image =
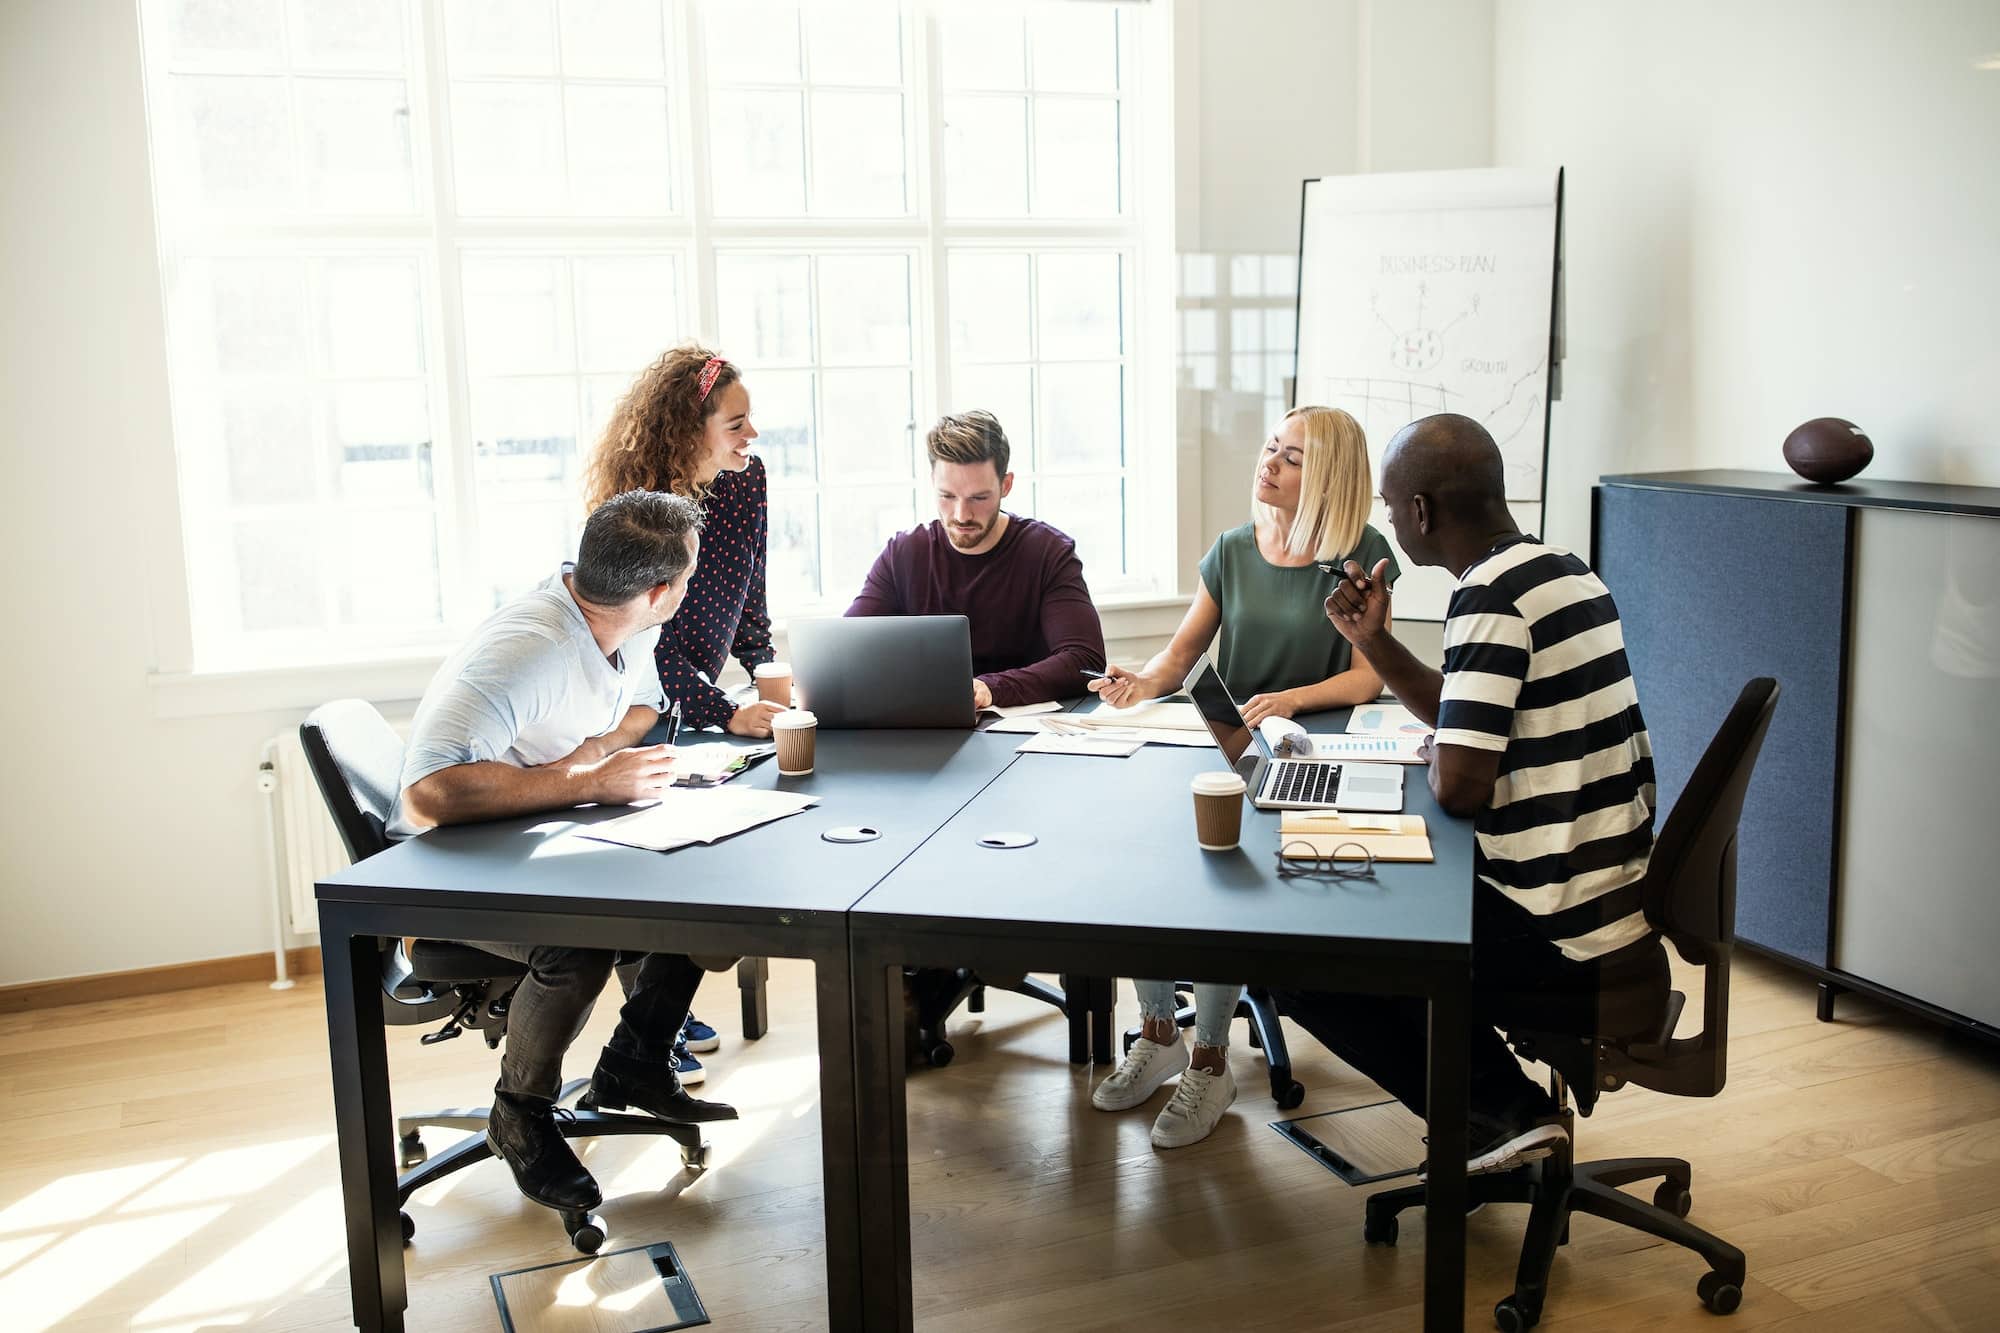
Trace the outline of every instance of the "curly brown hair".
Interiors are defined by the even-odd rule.
[[[718,354],[692,341],[668,350],[640,374],[615,409],[582,475],[586,510],[593,510],[611,497],[635,489],[669,492],[701,500],[709,486],[695,478],[703,451],[706,421],[718,409],[723,391],[741,379],[738,368],[725,360],[704,399],[699,382],[704,366]]]

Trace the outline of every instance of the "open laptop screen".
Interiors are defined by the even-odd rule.
[[[1261,735],[1249,727],[1211,660],[1204,655],[1185,685],[1204,722],[1232,767],[1240,761],[1255,739],[1261,752],[1266,754]]]

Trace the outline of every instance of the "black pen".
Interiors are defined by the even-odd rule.
[[[667,745],[673,745],[677,743],[677,738],[682,718],[682,706],[680,700],[675,700],[667,716],[668,733],[667,740]]]

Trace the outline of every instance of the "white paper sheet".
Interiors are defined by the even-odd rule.
[[[1207,730],[1195,705],[1185,701],[1168,701],[1155,699],[1125,708],[1116,708],[1101,704],[1091,712],[1067,714],[1066,718],[1087,726],[1141,727],[1199,732],[1206,736]]]
[[[797,813],[818,803],[819,797],[739,786],[709,789],[672,789],[656,804],[606,822],[577,829],[578,836],[663,852],[694,843],[709,843]]]
[[[1358,705],[1353,708],[1346,730],[1349,735],[1384,735],[1400,733],[1423,736],[1432,730],[1406,707],[1392,702],[1378,702]]]
[[[1059,754],[1110,757],[1127,757],[1139,749],[1143,742],[1096,735],[1066,735],[1043,731],[1017,747],[1017,753]]]
[[[1062,711],[1063,705],[1056,701],[1044,701],[1038,703],[1010,706],[991,705],[978,711],[983,715],[990,713],[1002,719],[1009,719]]]

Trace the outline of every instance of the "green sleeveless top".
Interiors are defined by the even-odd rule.
[[[1339,581],[1339,574],[1324,572],[1317,563],[1291,568],[1271,565],[1259,552],[1253,525],[1248,523],[1222,534],[1199,564],[1202,583],[1221,609],[1221,625],[1215,659],[1226,684],[1239,701],[1256,694],[1309,685],[1348,670],[1351,664],[1351,647],[1325,616],[1323,603]],[[1389,558],[1388,579],[1392,585],[1401,573],[1386,538],[1366,524],[1355,548],[1340,559],[1357,561],[1364,570],[1372,570],[1378,559]]]

